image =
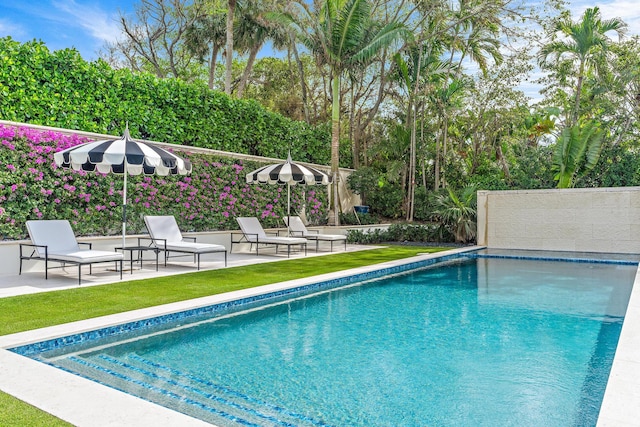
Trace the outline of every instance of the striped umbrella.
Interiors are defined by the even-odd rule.
[[[162,176],[179,174],[184,176],[192,172],[192,166],[190,162],[179,157],[162,148],[131,139],[127,125],[122,137],[118,139],[95,141],[82,144],[54,153],[54,161],[58,166],[75,170],[92,171],[124,175],[123,190],[122,239],[122,246],[125,247],[126,225],[127,187],[127,175],[139,175],[143,173],[147,175],[158,175]]]
[[[282,163],[265,166],[247,174],[246,179],[246,183],[262,183],[283,185],[287,185],[287,194],[288,198],[287,205],[287,217],[290,217],[290,190],[292,185],[330,185],[331,179],[327,174],[312,167],[298,164],[293,162],[289,153],[286,162]]]

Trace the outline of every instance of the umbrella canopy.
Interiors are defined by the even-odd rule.
[[[287,216],[290,217],[290,187],[294,185],[329,185],[332,179],[327,174],[312,167],[298,164],[292,161],[290,154],[284,163],[275,164],[262,167],[246,175],[246,183],[262,183],[283,185],[287,185]]]
[[[124,175],[123,190],[122,243],[125,247],[126,221],[127,175],[139,175],[143,173],[147,175],[159,175],[163,176],[176,174],[185,175],[191,173],[192,167],[191,163],[162,148],[131,139],[127,126],[122,137],[118,139],[95,141],[72,147],[54,154],[54,161],[58,166],[75,170],[94,171]]]

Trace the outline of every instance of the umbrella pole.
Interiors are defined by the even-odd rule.
[[[123,196],[123,201],[122,224],[122,248],[126,247],[125,241],[126,231],[126,218],[127,196],[127,174],[126,159],[125,155],[124,164],[124,173]]]
[[[287,184],[288,196],[287,215],[287,236],[290,236],[290,187],[291,187],[290,183]]]

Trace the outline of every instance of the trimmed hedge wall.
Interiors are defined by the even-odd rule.
[[[135,73],[127,69],[114,70],[105,61],[86,62],[74,48],[50,52],[43,42],[36,41],[21,43],[6,37],[0,39],[0,119],[107,134],[120,135],[128,122],[132,137],[267,157],[285,158],[289,150],[294,160],[322,164],[330,164],[330,129],[328,124],[316,127],[292,120],[268,111],[255,101],[230,98],[222,93],[210,90],[203,84],[189,84],[176,79],[159,79],[148,73]],[[351,150],[347,142],[341,149],[341,166],[349,167],[351,163]]]

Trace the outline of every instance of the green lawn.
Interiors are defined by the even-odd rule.
[[[297,259],[216,270],[203,271],[143,280],[124,281],[105,285],[4,298],[0,298],[0,335],[8,334],[111,314],[264,285],[411,257],[421,253],[438,252],[449,248],[405,246],[391,246],[371,250]],[[70,425],[13,397],[0,392],[0,426],[67,426]]]

